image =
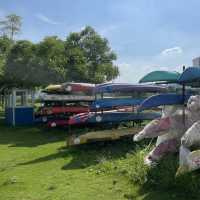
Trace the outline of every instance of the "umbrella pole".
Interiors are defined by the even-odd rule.
[[[186,122],[185,117],[185,85],[183,82],[182,88],[182,92],[183,106],[183,118],[184,132],[185,130],[185,120]],[[185,66],[183,66],[183,73],[185,70]]]

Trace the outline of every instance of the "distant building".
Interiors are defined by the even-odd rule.
[[[196,66],[200,67],[200,57],[196,57],[198,58],[195,58],[192,60],[193,64],[193,66]]]

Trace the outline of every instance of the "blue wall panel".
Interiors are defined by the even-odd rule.
[[[14,111],[15,115],[15,125],[30,125],[34,123],[34,114],[33,116],[34,111],[32,107],[16,107]],[[6,122],[8,125],[13,125],[13,109],[11,108],[6,108],[5,110],[5,114]]]
[[[12,125],[13,123],[13,109],[11,108],[6,108],[5,111],[5,116],[6,124]]]
[[[28,125],[33,124],[34,120],[33,115],[33,108],[31,107],[22,107],[24,108],[20,107],[22,108],[15,108],[15,124],[18,125]]]

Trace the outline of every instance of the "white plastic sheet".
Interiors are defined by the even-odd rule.
[[[200,168],[200,150],[192,151],[192,152],[186,147],[184,147],[183,144],[180,148],[179,157],[179,167],[177,171],[176,175],[180,175],[188,172],[193,171]]]
[[[200,144],[200,121],[196,122],[186,131],[186,132],[181,139],[181,144],[185,146],[185,147],[198,146],[199,148]]]

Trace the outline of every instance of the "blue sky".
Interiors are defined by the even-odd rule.
[[[116,63],[119,67],[121,76],[117,78],[117,82],[130,82],[134,83],[149,71],[162,69],[167,70],[176,70],[181,71],[182,65],[192,65],[192,58],[200,55],[200,0],[132,0],[41,0],[0,0],[0,20],[4,16],[11,13],[15,13],[23,17],[22,33],[17,37],[20,39],[28,39],[36,42],[42,40],[42,38],[48,35],[57,35],[64,39],[70,32],[79,31],[87,25],[93,26],[100,34],[108,39],[113,50],[117,53],[118,57]]]

